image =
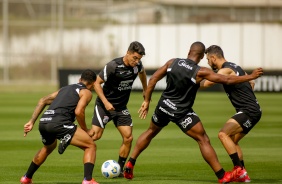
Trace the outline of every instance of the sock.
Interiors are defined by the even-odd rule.
[[[33,175],[40,166],[35,164],[33,161],[32,161],[30,165],[26,174],[25,175],[26,177],[31,179],[33,176]]]
[[[238,155],[237,151],[236,153],[234,153],[230,155],[229,155],[232,161],[234,166],[238,166],[243,167],[238,156]]]
[[[245,168],[244,161],[242,160],[240,161],[242,166]]]
[[[221,169],[215,173],[218,179],[222,179],[224,177],[225,171],[223,168]]]
[[[134,159],[130,157],[129,161],[131,162],[134,167],[136,160],[137,159]]]
[[[124,167],[124,166],[127,158],[126,158],[119,156],[118,162],[120,166],[121,170],[122,172]]]
[[[87,163],[85,163],[84,166],[84,179],[88,181],[90,181],[92,179],[92,175],[94,167],[94,164],[89,162]]]

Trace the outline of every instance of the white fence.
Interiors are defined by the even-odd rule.
[[[146,51],[146,56],[142,59],[146,68],[157,68],[163,64],[168,60],[175,57],[186,57],[190,44],[196,41],[202,41],[207,47],[213,44],[219,45],[224,49],[225,58],[229,61],[237,63],[246,69],[250,69],[260,66],[269,69],[282,70],[281,54],[282,46],[282,24],[257,24],[247,23],[241,24],[183,24],[161,25],[135,25],[107,26],[99,31],[90,29],[72,30],[66,30],[61,34],[63,38],[59,38],[57,33],[50,30],[42,31],[31,35],[19,37],[11,37],[9,45],[9,53],[25,55],[31,55],[35,53],[44,55],[57,54],[61,51],[65,54],[74,55],[79,54],[81,48],[87,48],[89,56],[98,53],[103,56],[103,64],[109,61],[112,57],[124,55],[130,42],[137,40],[141,42],[145,47]],[[19,57],[10,61],[10,64],[22,63],[29,58]],[[201,65],[207,66],[207,60],[203,58]],[[0,65],[4,64],[4,57],[0,57]],[[3,45],[0,45],[0,50],[4,50]],[[4,39],[0,38],[1,43]]]

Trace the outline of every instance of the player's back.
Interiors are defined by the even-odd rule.
[[[224,88],[233,106],[236,108],[237,112],[241,110],[245,111],[246,112],[255,113],[260,112],[260,107],[258,103],[255,95],[251,86],[249,82],[245,82],[234,85],[223,85]],[[239,66],[231,62],[225,62],[222,67],[223,68],[229,68],[233,70],[237,76],[241,76],[245,75],[245,71]]]
[[[194,61],[188,59],[184,59],[176,58],[171,65],[167,70],[167,86],[162,95],[165,98],[167,98],[178,106],[184,108],[190,108],[193,106],[197,91],[199,87],[199,84],[196,84],[196,77],[197,73],[200,68]]]
[[[59,122],[65,121],[69,121],[74,122],[75,120],[75,110],[77,106],[78,102],[80,98],[79,93],[81,89],[86,89],[86,87],[83,83],[79,83],[77,84],[72,84],[61,88],[57,96],[50,105],[48,109],[46,110],[42,116],[41,121],[43,120],[51,122],[56,122],[61,121]]]

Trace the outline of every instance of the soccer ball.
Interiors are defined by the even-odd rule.
[[[102,164],[101,169],[102,175],[106,178],[114,178],[119,176],[120,172],[121,168],[120,170],[120,165],[114,160],[108,160],[106,161]]]

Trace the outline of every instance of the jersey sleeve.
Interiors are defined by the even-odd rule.
[[[105,83],[111,75],[115,73],[115,70],[116,66],[114,61],[112,61],[110,62],[104,66],[104,68],[100,71],[99,76]]]
[[[144,70],[142,62],[140,61],[137,66],[138,68],[138,73]]]

